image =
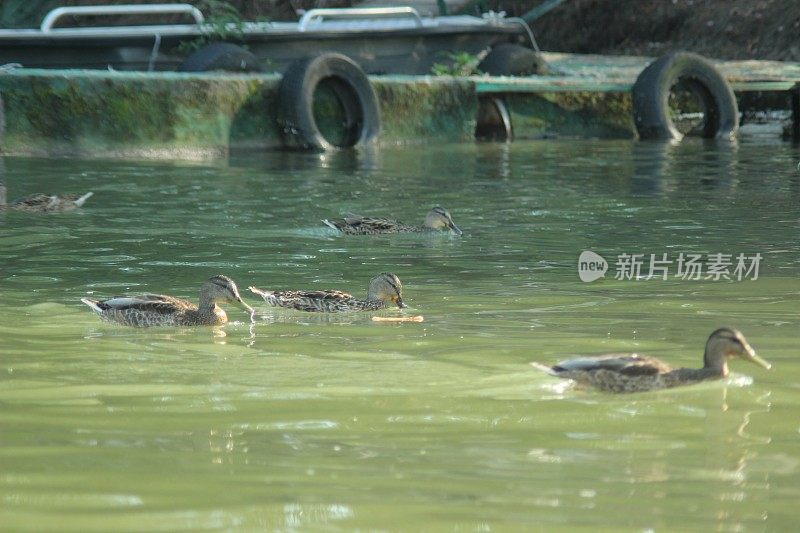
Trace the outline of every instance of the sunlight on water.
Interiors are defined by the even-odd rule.
[[[413,147],[338,154],[274,153],[234,156],[228,164],[208,167],[184,164],[5,158],[2,176],[12,198],[39,191],[96,193],[80,212],[49,216],[0,211],[0,522],[5,528],[110,531],[229,529],[590,530],[786,530],[794,526],[793,507],[800,496],[800,373],[796,360],[800,258],[800,151],[789,144],[646,143],[579,141]],[[542,373],[528,363],[551,364],[572,356],[619,352],[650,353],[678,366],[701,366],[704,341],[721,324],[740,328],[774,371],[734,360],[730,377],[681,389],[617,396],[594,392]],[[156,291],[196,301],[201,282],[218,272],[234,278],[255,315],[227,306],[230,323],[222,328],[132,329],[101,322],[79,299]],[[246,289],[340,289],[364,298],[370,278],[391,271],[402,280],[408,310],[379,310],[378,316],[425,315],[424,323],[373,322],[368,313],[321,315],[270,308]],[[419,225],[434,204],[446,207],[465,234],[349,237],[325,227],[321,220],[351,213],[392,216]],[[675,275],[679,254],[761,254],[757,280],[682,279]],[[621,253],[671,257],[667,279],[643,275],[615,280]],[[588,250],[607,261],[605,276],[588,284],[578,278],[578,256]]]

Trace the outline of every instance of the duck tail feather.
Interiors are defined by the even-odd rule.
[[[253,293],[260,296],[266,300],[274,293],[274,291],[266,290],[253,286],[249,286],[248,289]]]
[[[530,365],[535,368],[550,375],[555,376],[557,375],[557,372],[551,367],[541,364],[537,362],[530,362]]]
[[[101,314],[103,310],[99,307],[98,302],[97,300],[93,300],[88,298],[81,298],[81,302],[82,302],[91,308],[95,312],[99,314]]]
[[[90,191],[79,198],[74,202],[76,206],[80,207],[84,204],[87,199],[91,197],[94,193]]]

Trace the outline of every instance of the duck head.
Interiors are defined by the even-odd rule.
[[[403,308],[408,307],[403,303],[402,296],[402,285],[399,279],[396,275],[389,273],[381,273],[370,281],[368,289],[367,300],[375,300],[387,303],[390,302],[394,304],[399,308]]]
[[[229,277],[222,275],[217,275],[210,278],[202,285],[200,293],[200,298],[201,302],[206,301],[212,304],[228,303],[237,307],[249,313],[253,314],[253,309],[243,301],[239,293],[238,288],[234,281]]]
[[[709,336],[706,344],[704,356],[704,367],[718,370],[722,376],[728,375],[727,362],[732,357],[738,357],[756,364],[770,370],[771,364],[758,356],[740,331],[733,328],[724,327],[716,330]]]
[[[436,230],[447,230],[452,231],[457,235],[461,235],[462,231],[455,225],[449,212],[445,209],[439,206],[435,206],[427,215],[423,226]]]

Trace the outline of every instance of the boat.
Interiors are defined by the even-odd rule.
[[[222,32],[206,19],[201,11],[189,4],[171,3],[140,5],[106,5],[57,7],[46,14],[38,28],[18,29],[0,29],[0,65],[18,65],[27,68],[60,69],[93,69],[131,71],[228,70],[282,72],[297,60],[321,51],[337,52],[354,60],[367,74],[429,74],[433,65],[445,61],[451,53],[479,54],[501,43],[514,43],[524,47],[537,49],[532,32],[524,20],[493,13],[477,16],[467,15],[423,16],[412,6],[387,7],[327,8],[307,10],[296,22],[248,22],[227,25]],[[153,19],[153,23],[132,25],[74,26],[98,17],[107,24],[116,20]],[[210,40],[212,32],[236,37],[222,46]],[[192,52],[191,43],[206,43]],[[161,23],[173,20],[184,21],[179,23]]]

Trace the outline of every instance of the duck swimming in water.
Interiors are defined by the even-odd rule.
[[[227,322],[227,314],[217,305],[221,303],[229,303],[251,314],[253,309],[241,300],[236,283],[225,275],[215,275],[208,280],[200,287],[199,305],[174,297],[155,294],[148,294],[132,296],[118,296],[103,300],[84,298],[80,300],[90,307],[104,320],[134,327],[220,325]]]
[[[406,307],[402,299],[402,284],[396,275],[389,273],[381,273],[370,281],[368,288],[367,298],[363,300],[355,298],[351,294],[336,290],[322,290],[276,291],[261,289],[253,286],[249,287],[250,291],[262,297],[269,305],[294,309],[311,312],[336,312],[359,311],[371,311],[385,308],[392,304],[400,308]]]
[[[92,196],[94,192],[89,192],[82,195],[78,194],[71,194],[60,196],[37,193],[15,200],[10,203],[6,204],[6,189],[4,185],[0,185],[0,210],[4,209],[15,210],[38,213],[51,213],[69,211],[76,209],[82,206],[88,198]]]
[[[449,212],[444,208],[436,206],[427,214],[424,224],[420,226],[408,225],[395,220],[385,218],[367,217],[348,213],[343,219],[327,219],[322,221],[327,225],[346,234],[361,235],[389,234],[400,233],[450,231],[460,236],[463,232],[455,225]]]
[[[709,337],[705,347],[703,367],[698,369],[683,368],[673,369],[665,363],[654,357],[636,354],[611,354],[603,356],[579,358],[563,361],[549,367],[536,363],[532,365],[554,376],[573,380],[580,384],[587,385],[605,392],[620,393],[628,393],[655,390],[691,384],[707,380],[719,379],[728,376],[728,358],[737,357],[755,363],[768,370],[772,366],[757,355],[742,334],[736,329],[724,327],[716,330]]]

